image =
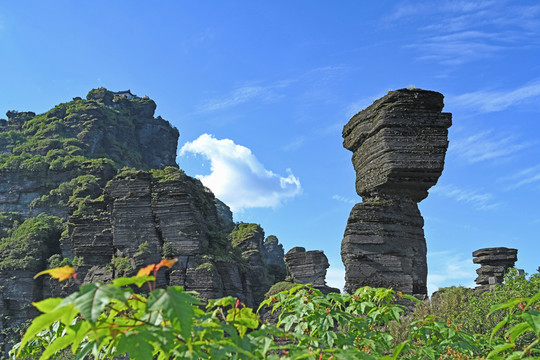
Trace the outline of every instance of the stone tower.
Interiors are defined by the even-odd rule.
[[[436,184],[443,170],[445,154],[448,146],[448,129],[451,125],[451,113],[441,113],[443,106],[443,95],[436,92],[417,89],[400,89],[389,93],[350,119],[343,129],[344,147],[353,152],[352,160],[356,173],[356,191],[363,198],[363,202],[355,204],[350,214],[342,243],[341,254],[346,270],[346,289],[351,293],[361,286],[390,287],[405,293],[422,296],[427,294],[427,277],[426,244],[423,229],[423,219],[418,208],[418,203],[427,197],[429,188]]]
[[[493,291],[495,284],[503,284],[504,276],[508,271],[508,269],[514,267],[515,263],[517,260],[517,249],[502,247],[496,247],[494,248],[485,248],[474,251],[472,254],[474,258],[473,261],[476,264],[481,264],[480,268],[476,270],[478,276],[475,280],[477,286],[476,288],[482,291]]]

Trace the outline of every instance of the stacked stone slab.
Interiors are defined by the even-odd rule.
[[[336,292],[340,293],[340,289],[328,287],[325,279],[329,263],[327,258],[323,251],[316,250],[308,251],[302,247],[295,247],[288,251],[284,258],[287,271],[287,275],[291,282],[299,284],[309,284],[314,287],[320,289],[323,293]]]
[[[476,264],[481,264],[480,268],[476,270],[478,276],[475,281],[479,290],[484,291],[492,291],[496,283],[497,284],[502,284],[505,275],[508,271],[509,268],[512,268],[517,260],[517,249],[502,247],[496,247],[494,248],[485,248],[474,251],[472,254],[474,258],[473,261]]]
[[[353,117],[343,129],[344,147],[353,152],[352,160],[356,173],[356,191],[364,200],[354,206],[349,217],[342,243],[341,253],[346,271],[346,290],[352,292],[361,286],[390,287],[408,294],[423,296],[427,294],[427,276],[426,245],[423,229],[424,223],[417,204],[427,197],[429,188],[436,184],[443,170],[445,154],[448,146],[448,129],[451,125],[451,113],[441,113],[443,106],[443,95],[436,92],[417,89],[401,89],[389,93]]]

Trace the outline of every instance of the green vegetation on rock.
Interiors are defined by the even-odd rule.
[[[299,285],[297,284],[286,281],[282,281],[272,285],[265,295],[265,297],[268,297],[284,291],[288,291],[293,288]]]
[[[239,246],[241,243],[259,233],[263,234],[262,236],[264,237],[264,232],[259,224],[249,223],[237,223],[230,235],[233,246]]]
[[[164,242],[162,250],[162,256],[167,259],[171,259],[175,258],[178,254],[177,250],[175,248],[171,242]]]
[[[183,170],[173,167],[169,166],[162,169],[164,170],[158,169],[152,169],[151,171],[153,178],[159,182],[174,181],[180,181],[185,180],[187,176]]]
[[[0,239],[0,270],[27,270],[36,271],[45,268],[47,259],[53,254],[60,252],[59,245],[59,239],[65,227],[64,220],[57,217],[41,214],[37,216],[27,219],[19,226],[7,237]]]
[[[126,275],[133,271],[133,266],[132,266],[130,258],[126,256],[114,256],[111,262],[113,267],[116,272],[122,275]]]

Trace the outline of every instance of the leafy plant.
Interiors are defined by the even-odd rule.
[[[413,297],[397,293],[390,289],[359,288],[354,294],[324,294],[305,285],[300,285],[270,297],[261,304],[260,310],[264,308],[277,314],[277,324],[263,323],[257,313],[232,297],[210,300],[206,305],[196,298],[195,293],[185,291],[180,287],[156,288],[155,276],[162,267],[171,267],[176,260],[163,259],[159,264],[151,264],[140,270],[136,276],[116,279],[110,284],[91,284],[82,286],[79,291],[65,298],[50,298],[34,304],[43,314],[35,318],[22,339],[9,354],[13,357],[49,359],[71,351],[78,360],[90,355],[97,359],[111,359],[125,354],[134,359],[378,359],[386,360],[397,359],[532,359],[540,357],[540,311],[538,304],[540,293],[528,298],[516,298],[491,308],[491,314],[502,313],[504,318],[492,331],[491,339],[466,332],[449,321],[440,321],[438,317],[428,316],[409,325],[406,340],[397,342],[387,330],[389,323],[402,320],[404,308],[394,302],[401,298],[418,302]],[[43,271],[56,278],[76,280],[73,267],[65,267]],[[133,287],[149,286],[150,292],[146,295],[134,292]],[[516,341],[527,334],[533,335],[521,346]],[[497,335],[507,324],[515,324],[505,330],[504,336]]]

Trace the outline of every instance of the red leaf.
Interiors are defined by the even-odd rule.
[[[147,276],[149,276],[156,266],[155,264],[152,264],[140,269],[137,274],[136,277]]]
[[[166,267],[170,268],[179,260],[176,258],[174,259],[162,259],[156,266],[155,271],[157,272],[160,268],[165,266]]]

